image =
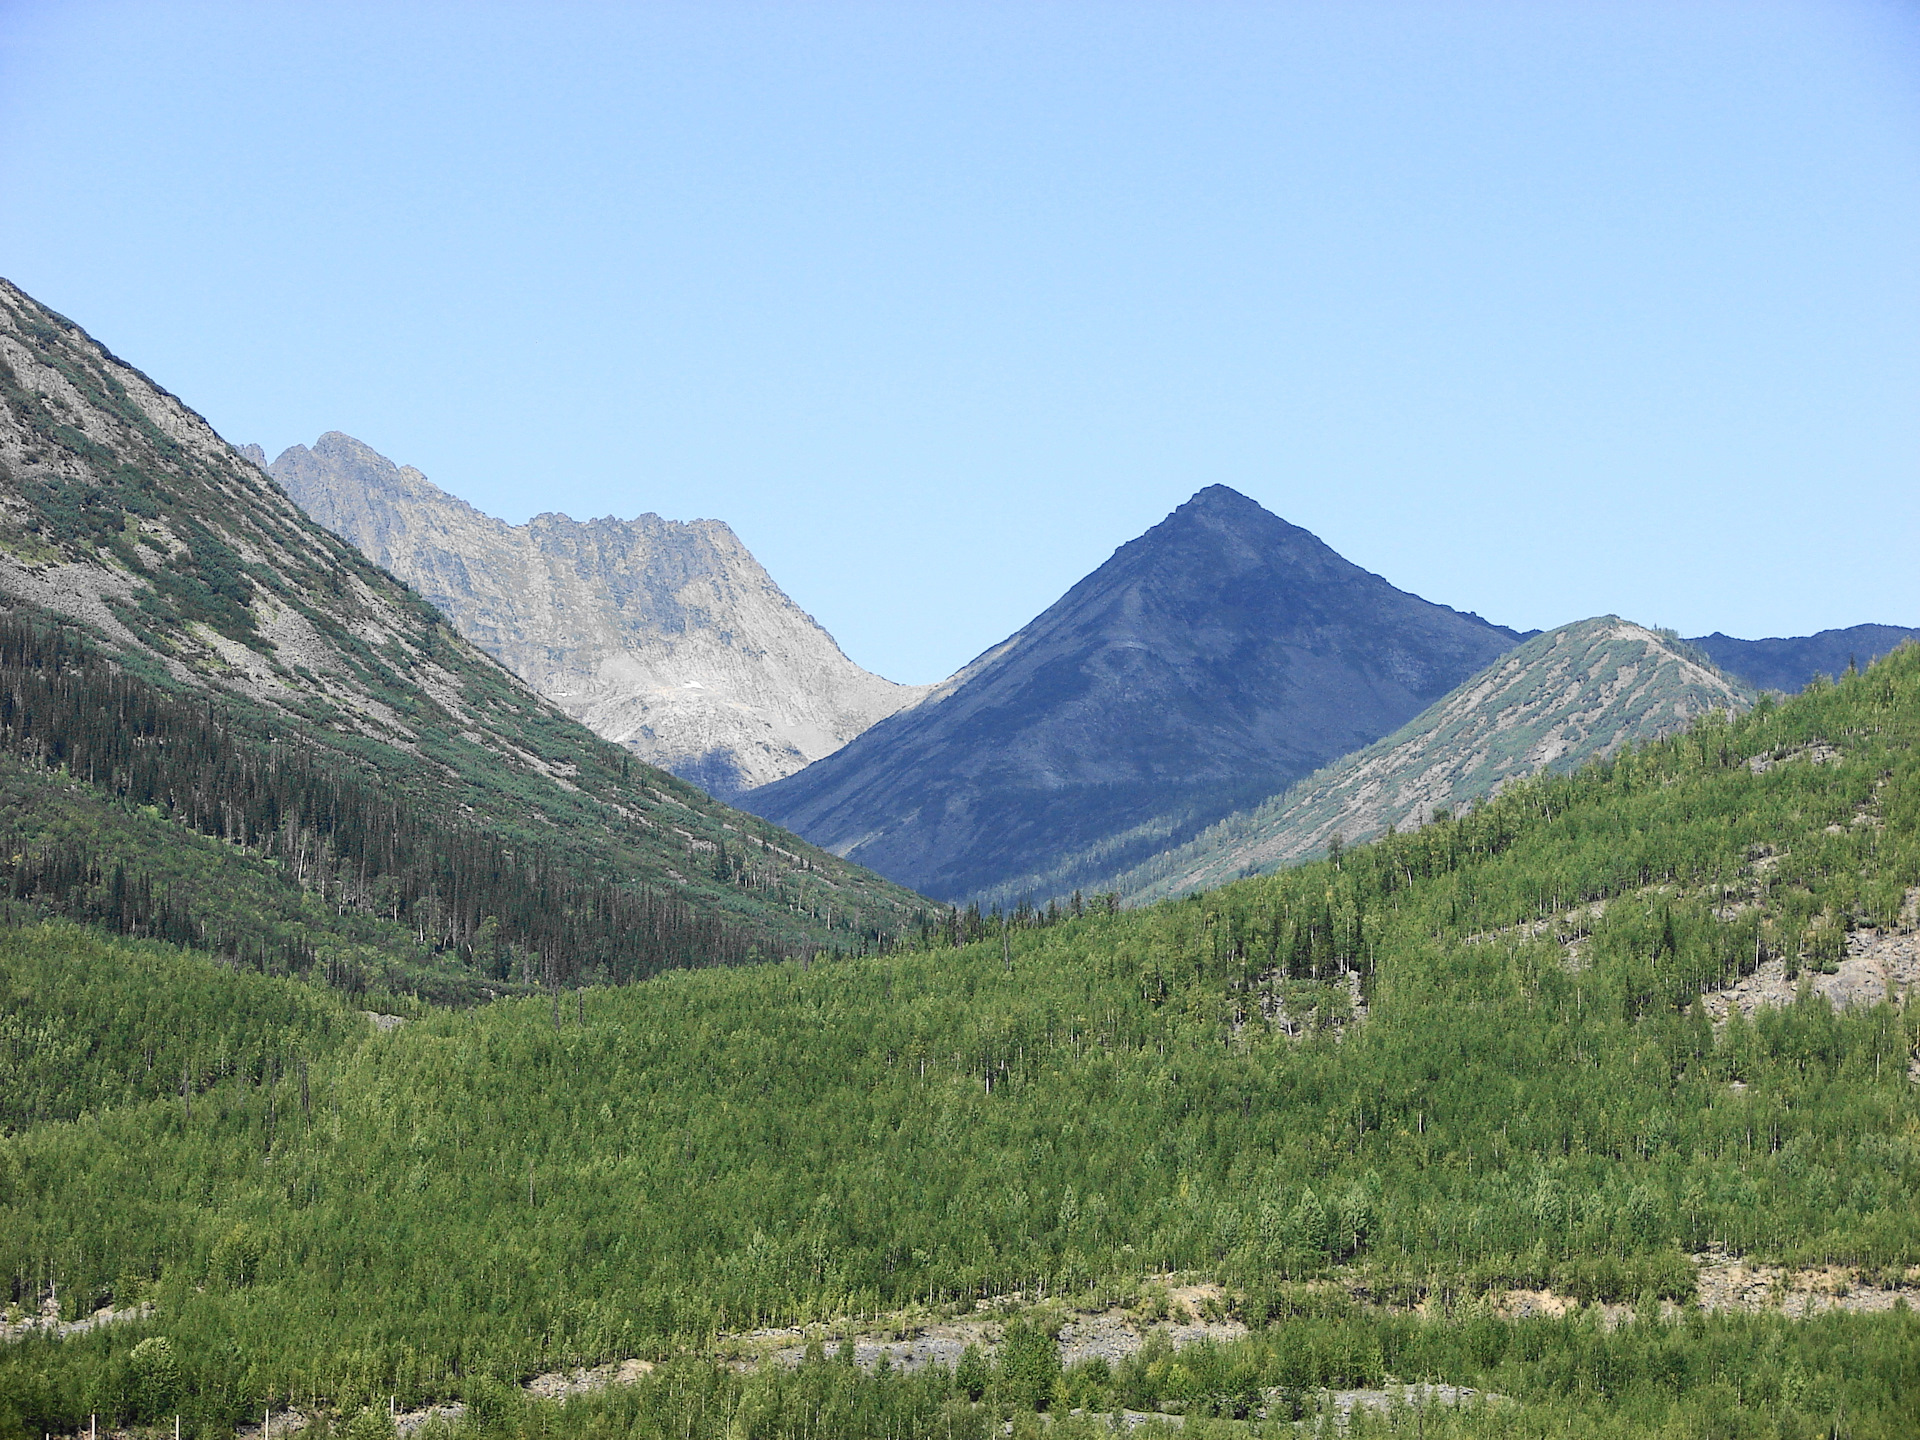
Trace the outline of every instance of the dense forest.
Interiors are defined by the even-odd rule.
[[[692,904],[679,892],[582,874],[566,853],[536,841],[512,842],[470,821],[441,818],[309,737],[232,713],[209,699],[182,698],[107,664],[71,637],[0,614],[0,787],[12,801],[0,826],[0,892],[18,904],[224,955],[263,972],[322,975],[352,990],[367,988],[370,972],[390,991],[409,989],[440,998],[474,993],[494,982],[548,986],[629,982],[673,966],[747,963],[793,952],[762,931]],[[734,854],[716,845],[709,864],[724,883],[751,883],[752,840],[741,835]],[[198,847],[198,856],[220,858],[183,877],[181,826],[218,844]],[[851,947],[884,943],[886,931],[847,937]],[[770,871],[764,883],[778,891],[786,880]]]
[[[1689,732],[1312,864],[1140,911],[1089,903],[1006,917],[955,916],[894,953],[661,972],[644,983],[434,1010],[376,1033],[337,991],[62,922],[18,927],[0,948],[9,1134],[0,1144],[0,1272],[17,1307],[149,1304],[144,1319],[0,1346],[0,1434],[72,1431],[90,1414],[216,1435],[279,1396],[324,1409],[348,1433],[378,1432],[385,1404],[465,1398],[464,1428],[486,1434],[888,1436],[1077,1430],[1071,1411],[1181,1406],[1190,1433],[1283,1433],[1323,1387],[1443,1379],[1507,1396],[1496,1406],[1416,1417],[1429,1434],[1903,1436],[1920,1428],[1920,1330],[1912,1314],[1708,1314],[1693,1304],[1699,1253],[1841,1268],[1858,1285],[1897,1285],[1920,1260],[1920,1016],[1898,996],[1836,1013],[1805,984],[1873,932],[1910,925],[1920,855],[1920,650],[1904,649],[1866,672]],[[1018,1291],[1026,1299],[997,1355],[951,1371],[869,1375],[833,1360],[740,1374],[720,1362],[727,1338],[770,1324],[959,1314]],[[1245,1340],[1062,1370],[1017,1338],[1057,1323],[1059,1306],[1123,1299],[1169,1271],[1217,1278],[1251,1329]],[[659,1364],[643,1382],[554,1406],[517,1388],[531,1374],[628,1357]],[[1702,1001],[1765,966],[1802,984],[1798,1001],[1716,1023]],[[1492,1300],[1509,1289],[1550,1289],[1579,1303],[1564,1318],[1504,1319]]]

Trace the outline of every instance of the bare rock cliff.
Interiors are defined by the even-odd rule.
[[[820,626],[783,593],[726,524],[716,520],[670,521],[653,514],[581,521],[547,513],[514,527],[483,513],[349,436],[331,431],[310,447],[293,446],[272,462],[271,473],[308,514],[417,590],[464,634],[596,733],[724,798],[783,777],[836,750],[880,719],[919,701],[929,688],[897,685],[855,665]]]

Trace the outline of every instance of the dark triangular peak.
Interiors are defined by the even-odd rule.
[[[1222,484],[1203,488],[1148,531],[1119,548],[1110,562],[1088,578],[1096,578],[1130,555],[1144,553],[1170,561],[1179,556],[1215,556],[1229,563],[1236,573],[1249,569],[1272,569],[1277,562],[1298,568],[1303,576],[1332,572],[1337,569],[1358,570],[1307,530],[1291,524],[1243,494]]]
[[[1303,536],[1317,544],[1315,537],[1267,510],[1256,501],[1229,486],[1217,484],[1202,488],[1168,515],[1166,520],[1149,531],[1149,535],[1168,526],[1183,523],[1213,526],[1229,530],[1244,527],[1275,534],[1284,532]]]
[[[999,895],[1066,856],[1104,845],[1102,874],[1121,853],[1144,855],[1392,730],[1517,641],[1514,632],[1421,599],[1348,562],[1314,536],[1227,486],[1208,486],[1114,555],[1022,630],[975,661],[919,708],[885,720],[835,755],[751,796],[749,804],[820,842],[934,895]]]

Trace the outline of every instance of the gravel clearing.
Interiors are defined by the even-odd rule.
[[[140,1305],[116,1310],[106,1306],[78,1320],[64,1322],[59,1319],[57,1302],[50,1299],[42,1305],[42,1314],[8,1322],[0,1322],[0,1340],[15,1340],[31,1335],[44,1335],[60,1338],[81,1334],[100,1327],[143,1319],[152,1312],[152,1305]]]

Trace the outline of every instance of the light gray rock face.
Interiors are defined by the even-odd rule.
[[[343,433],[328,432],[311,447],[293,446],[271,463],[270,472],[305,511],[438,606],[458,630],[598,734],[724,798],[783,777],[836,750],[880,719],[918,702],[930,687],[898,686],[855,665],[820,626],[785,595],[724,522],[710,519],[681,524],[649,513],[628,521],[543,514],[518,527],[492,518]]]

